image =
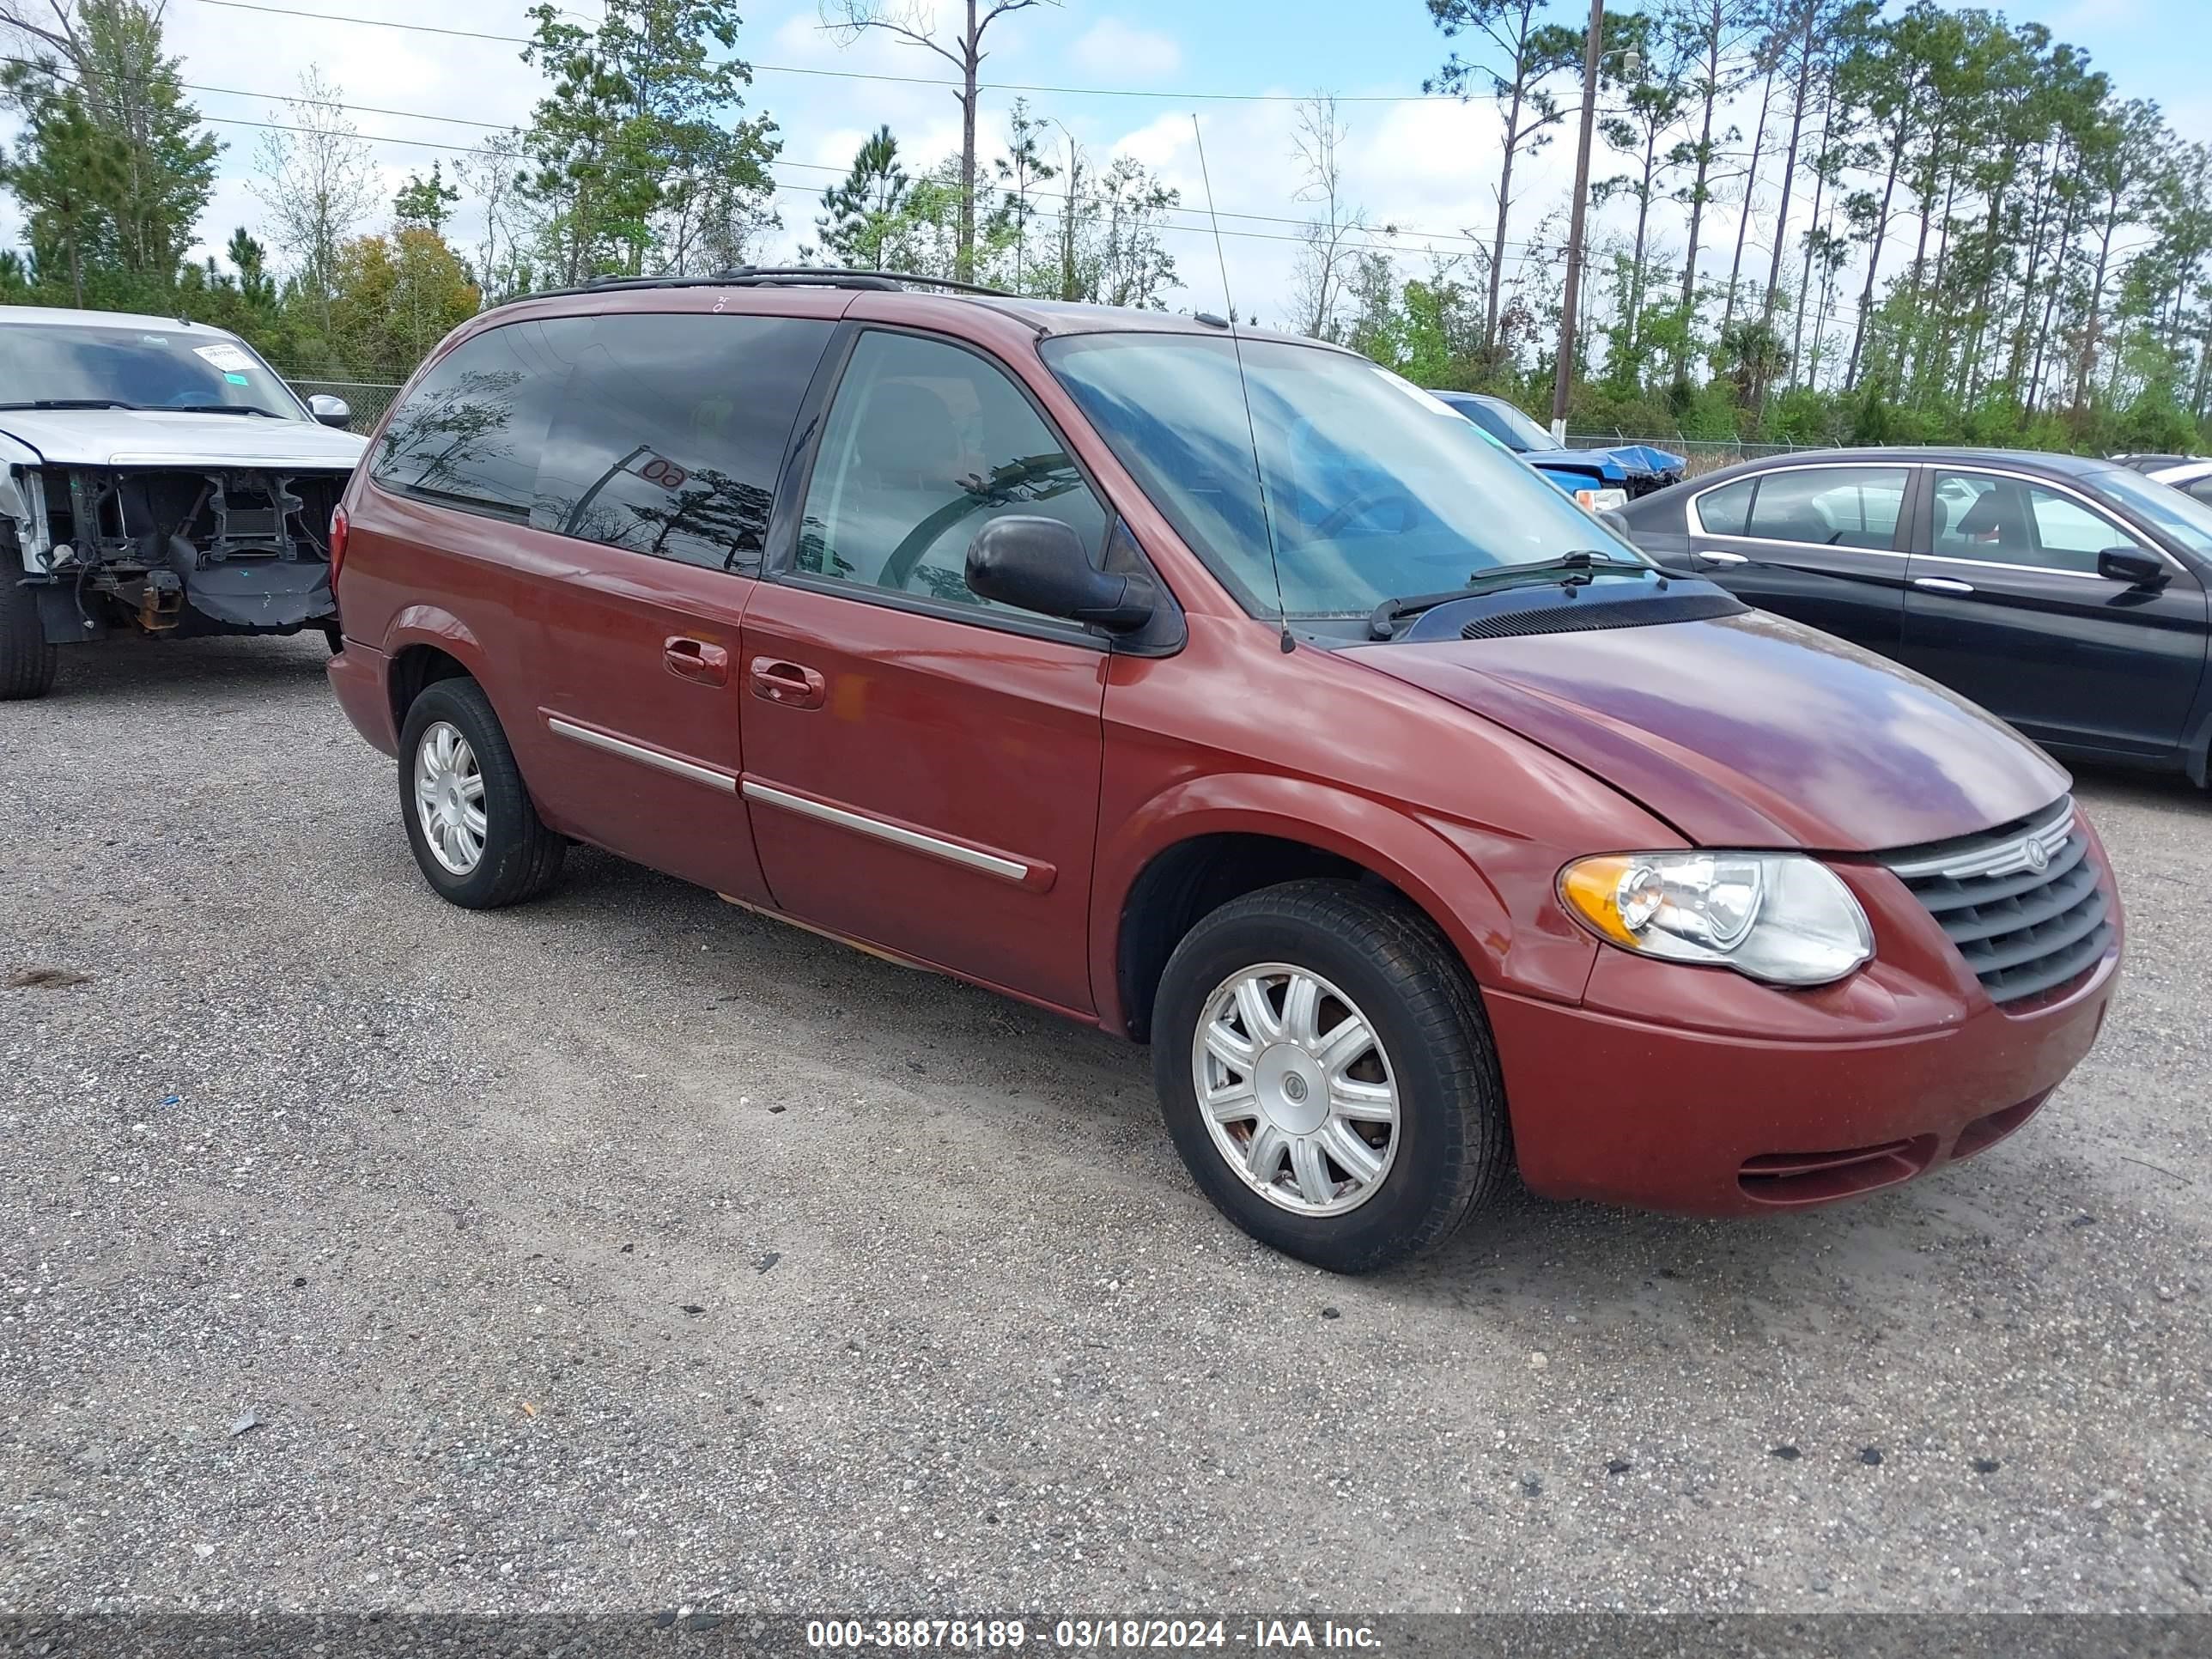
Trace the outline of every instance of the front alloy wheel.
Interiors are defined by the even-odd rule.
[[[1388,1175],[1397,1149],[1398,1095],[1389,1060],[1369,1019],[1341,989],[1320,975],[1291,964],[1266,962],[1231,975],[1209,996],[1193,1041],[1193,1080],[1212,1144],[1234,1173],[1262,1198],[1294,1213],[1321,1218],[1353,1210],[1375,1194]]]
[[[1479,990],[1448,939],[1401,895],[1374,883],[1313,878],[1259,890],[1227,902],[1194,924],[1171,953],[1154,996],[1151,1024],[1155,1079],[1168,1131],[1195,1183],[1238,1226],[1270,1246],[1334,1272],[1372,1272],[1417,1254],[1454,1231],[1511,1170],[1511,1152],[1502,1081]]]

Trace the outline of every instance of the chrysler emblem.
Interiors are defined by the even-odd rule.
[[[2031,872],[2041,872],[2046,870],[2049,861],[2049,854],[2040,842],[2030,841],[2025,846],[2025,855],[2027,865]]]

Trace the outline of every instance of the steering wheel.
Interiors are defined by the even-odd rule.
[[[1402,531],[1420,510],[1420,504],[1401,488],[1393,483],[1384,483],[1368,488],[1334,510],[1310,532],[1316,539],[1329,539],[1370,508],[1393,501],[1400,502],[1406,510],[1400,526]]]
[[[882,567],[877,585],[890,591],[903,591],[912,584],[924,554],[956,525],[988,505],[964,494],[943,505],[920,521],[906,534]]]

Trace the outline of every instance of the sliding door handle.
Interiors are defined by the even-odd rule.
[[[822,708],[826,696],[826,681],[821,672],[796,663],[757,656],[750,662],[749,672],[755,696],[783,706],[805,709]]]

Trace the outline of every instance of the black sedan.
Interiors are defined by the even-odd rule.
[[[2212,507],[2108,460],[2041,453],[1937,449],[1810,452],[1735,465],[1644,497],[1619,511],[1634,542],[1663,565],[1720,582],[1751,605],[1796,619],[1902,661],[1986,707],[2051,749],[2084,757],[2185,770],[2204,784],[2211,733]]]

